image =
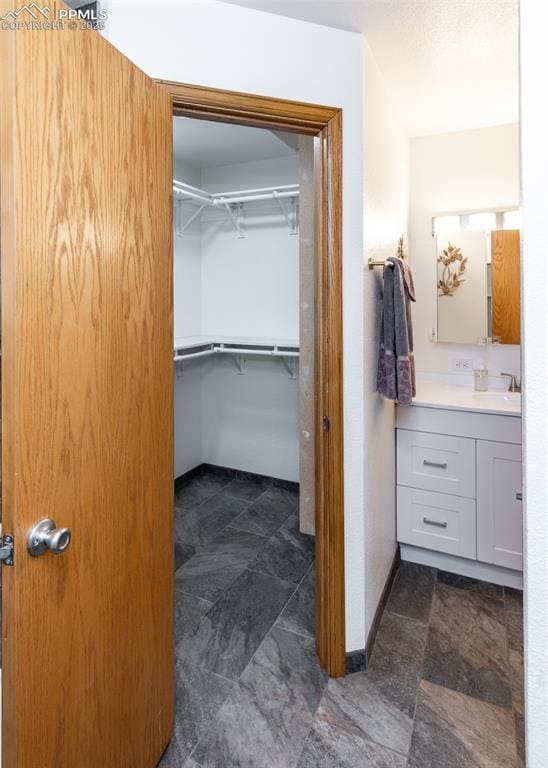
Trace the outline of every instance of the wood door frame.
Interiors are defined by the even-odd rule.
[[[316,585],[316,644],[320,662],[331,677],[345,675],[344,503],[343,480],[343,425],[342,252],[342,109],[160,80],[155,81],[170,92],[175,115],[288,131],[317,137],[314,162],[315,170],[316,249],[315,278],[315,455]]]

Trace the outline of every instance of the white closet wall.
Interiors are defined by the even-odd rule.
[[[183,237],[174,237],[174,337],[198,335],[201,333],[201,324],[202,249],[201,240],[201,229],[199,220],[195,220],[190,226]],[[201,171],[176,159],[174,159],[174,178],[181,179],[194,186],[199,186],[201,182]],[[187,203],[182,204],[185,218],[189,218],[196,210],[195,204]]]
[[[174,237],[174,338],[185,335],[198,335],[201,331],[201,228],[198,220],[189,227],[184,238]],[[175,420],[174,443],[175,460],[174,476],[178,477],[202,462],[202,403],[200,366],[189,361],[185,366],[184,376],[179,377],[175,374],[174,399]],[[175,160],[174,165],[174,178],[185,178],[189,184],[198,185],[201,179],[199,170]],[[185,216],[190,216],[196,208],[185,204]]]
[[[245,237],[240,239],[222,210],[208,209],[202,217],[202,333],[299,340],[299,235],[290,235],[288,227],[275,200],[249,204],[244,222]],[[298,183],[298,156],[292,156],[207,169],[202,171],[202,187],[211,193],[242,189]]]
[[[272,200],[245,205],[244,238],[239,237],[226,212],[221,209],[207,208],[183,236],[175,238],[175,262],[174,277],[176,338],[195,335],[251,338],[299,344],[299,237],[291,234],[276,201]],[[244,375],[239,374],[232,356],[217,355],[184,363],[183,376],[176,380],[175,477],[204,462],[295,481],[299,479],[299,381],[290,379],[281,359],[249,356]],[[178,167],[176,178],[213,193],[295,183],[299,180],[297,154],[293,156],[204,169],[198,177]],[[196,321],[196,303],[201,304],[200,323]],[[196,435],[198,421],[201,427],[200,440]],[[200,408],[195,404],[199,393],[201,400]]]

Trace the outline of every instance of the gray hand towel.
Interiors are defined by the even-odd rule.
[[[377,377],[377,388],[380,394],[403,405],[409,405],[416,393],[415,372],[413,353],[413,336],[410,303],[416,300],[412,275],[408,263],[395,256],[387,259],[394,267],[384,267],[384,287],[382,309],[381,333]]]

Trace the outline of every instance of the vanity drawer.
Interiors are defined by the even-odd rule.
[[[416,431],[397,429],[397,483],[402,485],[475,499],[476,491],[476,467],[475,440],[471,439]]]
[[[476,559],[476,500],[406,487],[398,486],[397,493],[397,529],[399,542],[470,559]]]

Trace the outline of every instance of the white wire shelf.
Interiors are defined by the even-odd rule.
[[[274,344],[262,343],[255,341],[249,344],[224,342],[209,342],[205,343],[198,340],[194,345],[175,347],[174,354],[174,362],[177,366],[177,373],[181,376],[183,363],[194,359],[217,355],[233,355],[238,374],[242,375],[246,373],[246,358],[255,356],[280,358],[289,375],[289,378],[293,380],[297,378],[297,361],[300,355],[298,346],[287,344]]]
[[[211,193],[178,180],[173,180],[173,191],[176,208],[175,225],[176,235],[181,238],[190,226],[206,207],[215,208],[222,208],[226,211],[236,230],[239,238],[244,238],[244,204],[268,200],[275,200],[288,225],[290,234],[294,235],[298,234],[298,209],[299,185],[295,184],[239,190],[217,193]],[[182,218],[182,206],[183,202],[191,202],[198,206],[196,211],[183,223]],[[287,200],[289,207],[285,206]]]

